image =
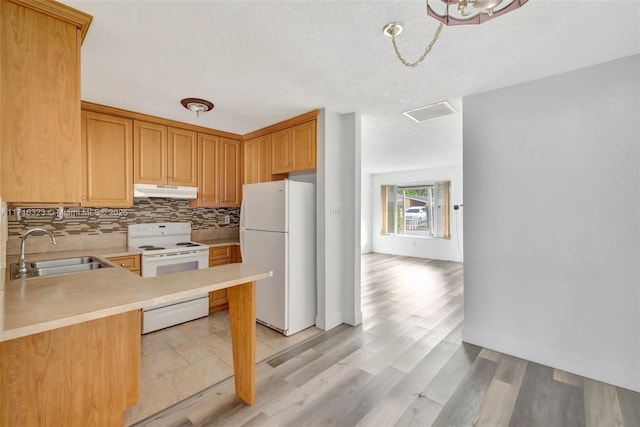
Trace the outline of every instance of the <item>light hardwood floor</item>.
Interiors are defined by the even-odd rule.
[[[461,342],[463,264],[368,253],[362,257],[362,292],[363,324],[357,327],[343,325],[306,340],[258,364],[256,405],[248,406],[234,395],[232,379],[228,379],[143,421],[138,425],[153,426],[478,426],[534,426],[549,427],[580,426],[640,426],[640,394]]]
[[[233,364],[229,314],[228,310],[223,310],[206,317],[142,336],[141,378],[140,397],[138,404],[125,412],[124,425],[130,425],[215,384],[233,375]],[[312,327],[288,337],[259,324],[256,327],[256,362],[265,360],[305,339],[320,333],[320,329]]]

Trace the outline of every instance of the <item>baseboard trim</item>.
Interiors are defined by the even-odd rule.
[[[362,313],[363,312],[359,311],[355,313],[344,313],[344,323],[348,324],[352,326],[356,326],[362,323]]]
[[[325,317],[320,315],[316,316],[316,327],[323,330],[329,330],[345,322],[343,320],[343,316],[341,313],[337,313],[329,317]]]
[[[462,331],[462,341],[544,365],[617,386],[638,392],[640,392],[640,373],[621,369],[617,366],[607,365],[590,360],[578,358],[547,348],[538,346],[533,343],[512,337],[498,336],[481,332],[465,326]]]

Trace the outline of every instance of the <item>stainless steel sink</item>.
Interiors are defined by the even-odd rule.
[[[30,262],[27,263],[27,273],[26,277],[19,277],[18,272],[18,263],[11,264],[11,279],[22,278],[41,277],[71,273],[74,272],[94,270],[104,268],[111,268],[111,265],[97,258],[86,256],[88,257],[79,257]]]
[[[67,258],[61,259],[47,260],[27,263],[33,268],[41,268],[58,267],[74,265],[80,265],[87,264],[100,261],[95,258],[91,257],[77,257],[73,258]]]

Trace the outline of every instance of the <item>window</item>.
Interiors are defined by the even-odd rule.
[[[385,185],[381,187],[382,212],[382,234],[392,234],[446,239],[450,237],[449,203],[450,181],[411,185]]]

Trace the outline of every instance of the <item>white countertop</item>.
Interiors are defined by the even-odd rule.
[[[259,267],[236,263],[152,278],[143,278],[122,268],[118,267],[46,277],[15,280],[8,280],[7,271],[3,271],[4,287],[4,329],[0,331],[0,342],[70,325],[150,306],[270,277],[272,272]],[[32,254],[27,258],[31,261],[79,256],[95,256],[101,258],[134,254],[125,248],[110,248],[106,249],[57,252],[46,254]],[[235,244],[231,242],[214,243],[218,246]],[[8,257],[7,264],[14,262],[13,257]]]

